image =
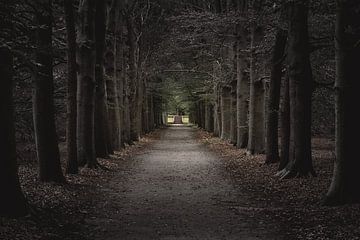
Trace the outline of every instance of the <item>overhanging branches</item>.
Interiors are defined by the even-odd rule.
[[[213,79],[217,79],[218,77],[205,71],[201,71],[189,69],[169,69],[167,70],[163,70],[160,72],[165,73],[169,73],[174,72],[174,73],[178,72],[183,73],[193,73],[204,74],[209,76],[213,78]]]

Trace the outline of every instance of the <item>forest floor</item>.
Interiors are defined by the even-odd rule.
[[[331,179],[333,154],[333,144],[329,139],[319,138],[313,139],[313,149],[314,163],[318,176],[314,178],[280,180],[275,176],[277,165],[264,165],[264,155],[247,156],[245,150],[238,150],[230,144],[212,136],[206,132],[189,127],[178,126],[159,130],[145,137],[138,143],[121,152],[116,153],[111,159],[100,159],[100,163],[109,170],[82,170],[79,175],[67,176],[68,184],[63,185],[51,184],[39,184],[36,179],[36,168],[34,164],[21,165],[20,173],[23,190],[32,206],[32,214],[19,220],[0,218],[0,240],[25,239],[55,240],[96,239],[240,239],[360,239],[360,210],[358,204],[336,207],[323,207],[319,204],[321,197],[325,194]]]

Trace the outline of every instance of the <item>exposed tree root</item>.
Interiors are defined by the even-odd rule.
[[[291,169],[285,168],[277,172],[275,176],[279,177],[281,181],[283,179],[298,178],[305,178],[310,176],[315,177],[317,176],[314,170],[313,169],[306,172],[302,172],[294,168]]]

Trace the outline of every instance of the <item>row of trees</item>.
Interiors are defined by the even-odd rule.
[[[24,215],[28,210],[27,203],[21,191],[17,172],[12,92],[13,78],[21,74],[13,71],[29,72],[33,79],[33,104],[32,108],[38,167],[39,180],[43,182],[65,182],[60,159],[54,100],[54,73],[56,69],[67,67],[67,77],[63,84],[67,87],[66,99],[67,113],[66,130],[67,150],[65,172],[71,174],[77,174],[79,167],[95,168],[99,166],[96,158],[106,158],[115,151],[122,149],[127,144],[132,144],[144,134],[163,124],[161,96],[151,83],[160,81],[146,72],[148,58],[151,41],[142,39],[147,36],[143,31],[151,23],[150,14],[150,2],[142,1],[63,0],[58,3],[51,0],[37,0],[35,1],[5,1],[1,3],[1,28],[0,73],[2,77],[1,86],[1,155],[0,169],[1,183],[0,189],[2,193],[0,208],[0,215]],[[28,33],[21,31],[27,25],[35,29]],[[55,30],[64,28],[67,32]],[[65,45],[66,54],[61,49]],[[25,43],[29,48],[22,48]]]
[[[313,2],[306,0],[283,1],[240,0],[238,1],[193,1],[193,11],[184,15],[178,16],[173,20],[178,26],[173,35],[179,45],[183,44],[181,51],[186,53],[182,55],[187,59],[180,68],[175,66],[174,72],[204,75],[204,84],[195,92],[187,92],[194,102],[191,114],[192,121],[215,135],[228,140],[239,148],[246,148],[249,154],[266,153],[266,163],[279,163],[279,170],[277,174],[281,179],[297,177],[316,176],[313,166],[311,146],[312,106],[312,98],[315,87],[327,87],[335,82],[336,108],[336,158],[332,183],[324,200],[325,204],[331,205],[359,200],[358,180],[359,161],[357,161],[354,143],[355,135],[359,133],[357,125],[357,117],[350,115],[352,111],[350,99],[356,99],[356,72],[360,46],[359,43],[360,5],[359,1]],[[314,80],[312,65],[321,61],[328,61],[327,57],[332,56],[335,51],[336,72],[333,76],[333,82],[324,83],[324,76],[319,76]],[[328,36],[309,36],[309,26],[321,33],[321,29],[315,24],[323,24],[324,20],[318,19],[321,14],[328,22],[336,12],[335,34],[328,32]],[[192,49],[191,54],[186,56],[189,45]],[[309,11],[314,22],[309,24]],[[207,59],[200,63],[200,57]],[[323,55],[321,60],[317,55]],[[281,139],[279,144],[279,131]]]
[[[138,140],[141,135],[164,123],[164,105],[172,88],[167,80],[176,81],[188,99],[180,98],[189,105],[191,121],[222,138],[230,141],[239,148],[246,148],[249,154],[266,153],[266,163],[280,162],[278,175],[282,178],[315,175],[312,163],[311,148],[311,131],[312,97],[315,86],[329,85],[314,80],[314,76],[321,77],[312,67],[315,62],[328,61],[336,49],[336,158],[333,180],[325,201],[329,205],[359,200],[360,194],[357,188],[359,163],[355,158],[358,116],[352,113],[352,101],[356,98],[356,71],[360,53],[359,34],[360,20],[358,0],[336,0],[336,17],[335,48],[331,46],[332,37],[314,36],[314,32],[309,32],[309,25],[321,32],[320,28],[313,27],[333,20],[334,2],[301,0],[281,1],[249,0],[193,0],[189,1],[145,0],[110,1],[90,0],[66,0],[53,2],[49,0],[23,1],[13,1],[1,0],[0,17],[0,51],[1,101],[0,148],[2,156],[0,162],[0,191],[4,193],[0,199],[0,215],[24,215],[27,211],[27,203],[21,191],[17,173],[14,131],[12,81],[28,75],[33,79],[33,120],[40,181],[65,182],[60,159],[54,100],[54,74],[67,65],[66,92],[67,117],[66,128],[67,151],[65,172],[76,174],[80,165],[92,168],[98,167],[97,157],[107,157],[115,151]],[[279,128],[281,140],[278,145]]]

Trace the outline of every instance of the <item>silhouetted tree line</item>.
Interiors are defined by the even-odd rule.
[[[188,12],[174,17],[173,23],[176,28],[173,32],[172,39],[176,39],[176,44],[167,43],[174,48],[174,52],[187,59],[180,64],[169,66],[173,69],[165,71],[191,74],[192,79],[195,74],[203,76],[203,84],[194,89],[195,81],[188,81],[186,89],[193,102],[190,115],[192,122],[217,136],[232,143],[238,148],[245,148],[249,154],[266,153],[266,164],[279,163],[277,175],[281,179],[298,177],[317,176],[313,166],[311,144],[313,117],[314,93],[320,89],[331,89],[335,97],[335,127],[336,157],[332,182],[328,192],[323,200],[324,204],[331,205],[359,201],[358,178],[356,173],[360,168],[356,156],[353,140],[358,133],[357,117],[348,115],[352,113],[350,99],[356,99],[356,71],[360,47],[359,43],[360,5],[359,1],[310,1],[306,0],[282,1],[242,0],[234,1],[191,1]],[[327,116],[327,124],[331,125],[331,116]]]
[[[79,167],[98,168],[97,158],[105,158],[135,141],[145,134],[164,123],[160,91],[148,83],[160,81],[146,72],[147,60],[152,39],[144,39],[143,32],[152,17],[155,20],[161,16],[151,15],[150,10],[154,7],[147,1],[103,1],[97,0],[75,1],[71,0],[57,1],[48,0],[24,1],[3,1],[1,3],[1,49],[0,54],[2,82],[1,91],[1,119],[2,123],[1,132],[1,198],[0,214],[17,216],[27,214],[28,205],[21,191],[17,173],[12,88],[14,75],[20,74],[14,71],[28,72],[33,80],[32,99],[32,110],[38,167],[39,180],[43,182],[66,182],[61,166],[55,117],[54,92],[54,74],[56,66],[67,64],[66,93],[66,131],[67,151],[65,173],[77,175]],[[67,29],[60,34],[54,31],[55,23]],[[66,49],[66,56],[60,49]]]
[[[165,123],[164,119],[166,96],[163,91],[166,78],[171,74],[180,74],[182,83],[191,101],[190,113],[191,121],[217,136],[230,141],[239,148],[246,148],[249,154],[266,153],[266,163],[279,163],[278,177],[283,178],[302,177],[316,174],[313,167],[311,150],[312,98],[314,90],[318,85],[327,87],[331,84],[315,80],[311,57],[323,54],[324,49],[329,53],[335,52],[336,72],[334,81],[336,124],[336,156],[333,179],[323,203],[331,205],[358,201],[360,197],[358,188],[360,164],[356,156],[359,117],[354,106],[359,95],[357,91],[360,50],[360,2],[356,0],[340,0],[315,4],[308,0],[279,1],[251,0],[193,0],[189,1],[143,0],[79,0],[65,0],[61,1],[43,0],[12,1],[1,0],[0,9],[0,98],[0,154],[0,215],[23,216],[29,209],[21,190],[17,172],[14,120],[13,78],[30,75],[33,83],[32,96],[32,112],[40,181],[65,182],[61,166],[55,112],[54,68],[67,65],[66,92],[66,173],[77,174],[79,167],[98,168],[97,158],[104,158],[139,139],[144,134]],[[334,38],[311,38],[309,31],[309,8],[314,16],[321,14],[328,16],[335,25]],[[174,51],[179,62],[174,69],[169,57]],[[55,26],[62,26],[66,31],[54,31]],[[336,12],[336,20],[330,17]]]

